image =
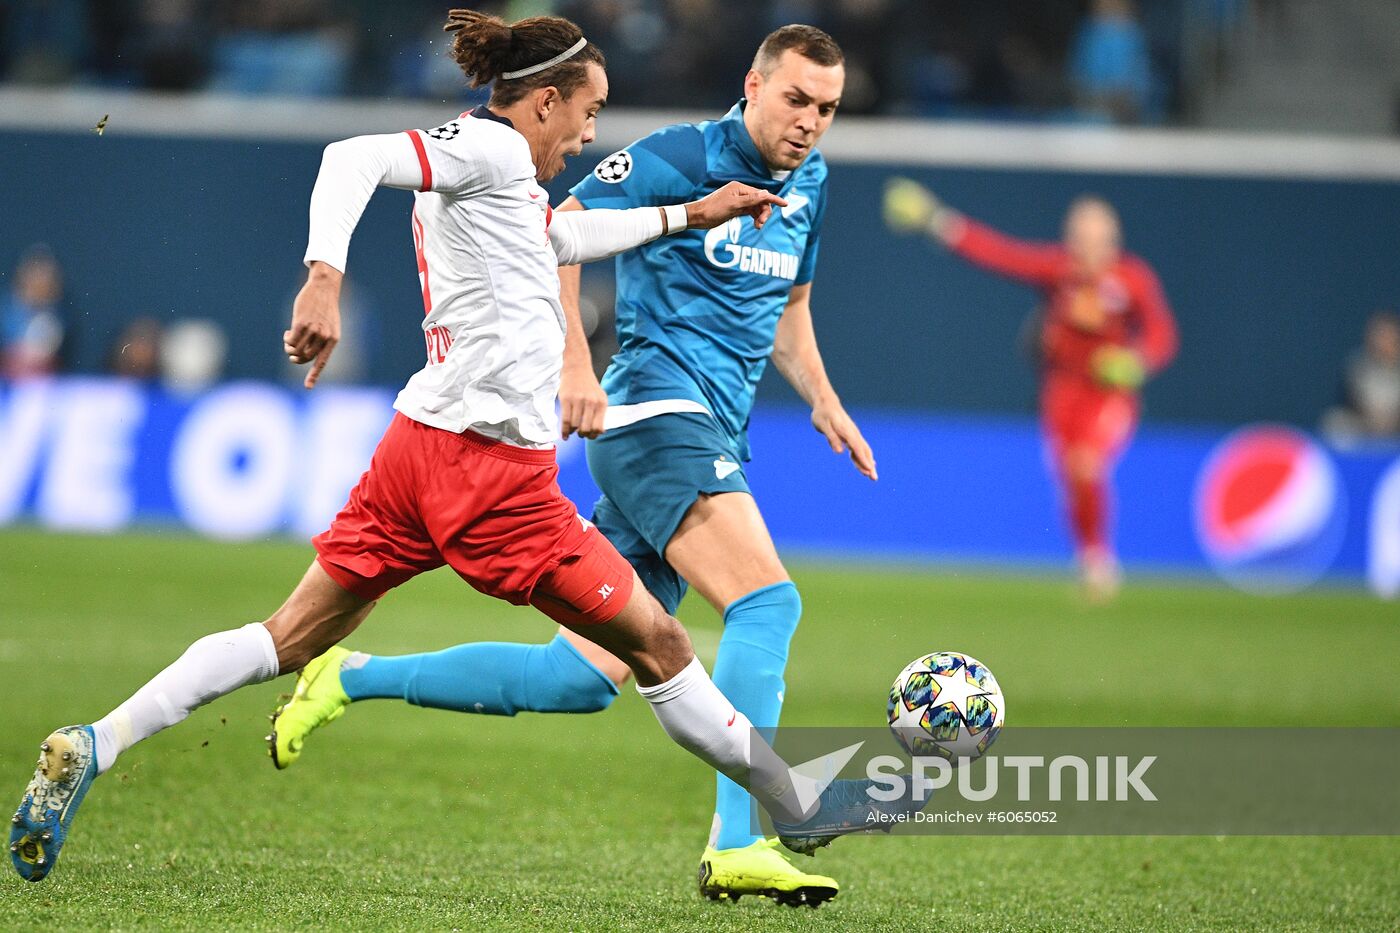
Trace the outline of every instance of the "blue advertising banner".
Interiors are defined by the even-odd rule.
[[[393,412],[391,391],[324,386],[311,393],[266,383],[236,382],[190,398],[120,380],[68,378],[0,386],[0,523],[29,522],[56,529],[110,532],[141,524],[175,525],[216,538],[243,539],[282,534],[307,537],[323,529],[346,499]],[[1369,584],[1380,596],[1400,596],[1400,450],[1338,451],[1290,428],[1260,424],[1229,433],[1144,427],[1117,471],[1117,539],[1127,566],[1218,574],[1233,585],[1260,591],[1292,590],[1320,580]],[[948,559],[1029,564],[1068,561],[1071,552],[1038,430],[1030,419],[971,418],[872,410],[855,413],[879,460],[880,481],[866,481],[812,429],[804,410],[773,407],[758,410],[751,429],[755,460],[748,467],[751,483],[779,547],[833,555],[918,560]],[[582,443],[575,438],[559,447],[562,487],[587,516],[597,495],[584,462]]]

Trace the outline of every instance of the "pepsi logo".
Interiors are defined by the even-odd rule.
[[[1194,508],[1197,539],[1204,555],[1221,576],[1239,588],[1256,592],[1288,592],[1306,587],[1325,573],[1337,556],[1345,530],[1345,503],[1337,470],[1327,451],[1303,433],[1284,426],[1266,425],[1245,428],[1225,438],[1207,458],[1197,480]]]

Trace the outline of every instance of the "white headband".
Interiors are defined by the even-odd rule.
[[[502,73],[499,77],[504,80],[516,79],[540,72],[559,64],[574,56],[588,44],[586,37],[580,39],[568,49],[545,62],[515,71]]]

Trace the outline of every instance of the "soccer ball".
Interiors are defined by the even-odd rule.
[[[980,661],[958,652],[935,652],[911,662],[897,676],[889,694],[888,721],[894,736],[909,753],[917,757],[941,757],[955,764],[969,762],[982,755],[995,740],[1005,720],[1005,700],[994,676]]]

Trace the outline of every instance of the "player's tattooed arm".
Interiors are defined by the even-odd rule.
[[[779,321],[771,357],[776,368],[812,409],[812,424],[827,440],[835,453],[849,452],[853,464],[861,474],[872,480],[878,479],[876,462],[872,451],[854,421],[845,410],[828,377],[817,345],[810,309],[811,283],[793,286],[785,310]]]
[[[560,407],[561,437],[568,438],[574,431],[584,438],[594,438],[602,434],[608,400],[594,371],[592,357],[580,310],[580,289],[581,271],[578,265],[560,266],[561,302],[566,323],[565,346],[558,399]],[[576,198],[570,196],[554,214],[584,209]]]

